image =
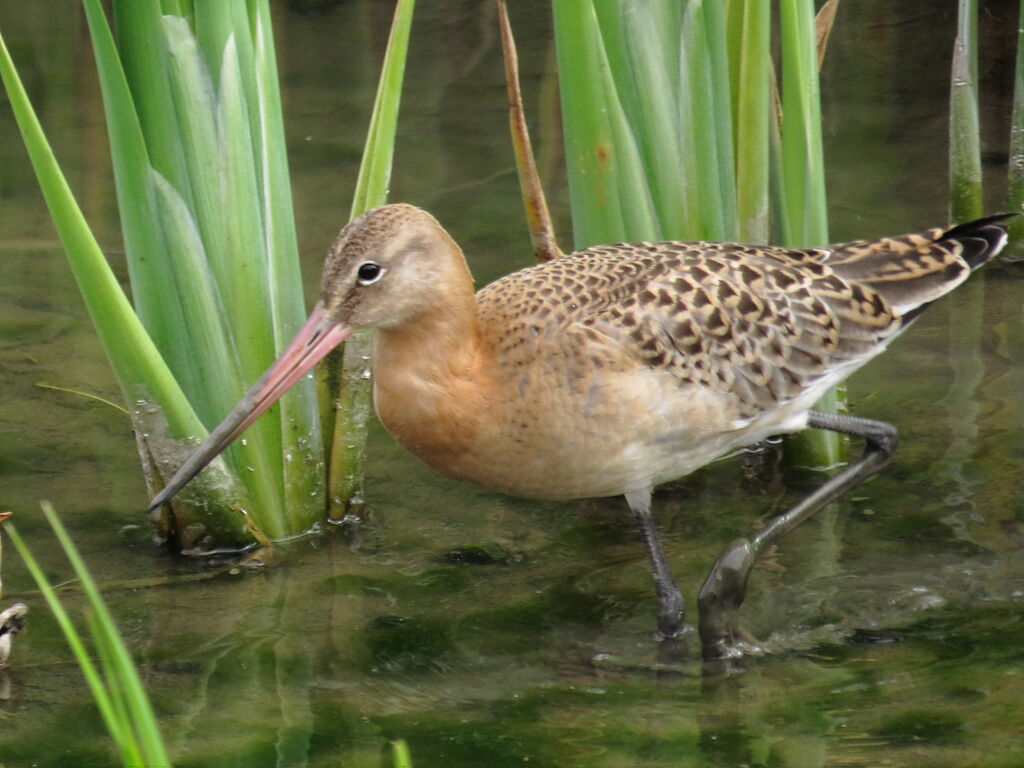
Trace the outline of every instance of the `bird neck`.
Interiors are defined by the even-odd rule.
[[[479,334],[477,323],[475,298],[471,289],[458,295],[448,292],[443,303],[419,314],[397,327],[377,329],[375,341],[374,375],[387,379],[407,371],[431,380],[452,376],[463,378],[467,370],[474,367],[480,348]]]
[[[442,301],[398,326],[376,331],[374,354],[375,405],[379,418],[397,441],[432,465],[442,467],[466,450],[473,437],[486,400],[489,359],[480,340],[476,304],[471,278],[467,269],[463,278],[447,281]]]

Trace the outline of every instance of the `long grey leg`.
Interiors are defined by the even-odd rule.
[[[676,584],[669,564],[663,549],[651,512],[651,491],[648,489],[642,492],[626,493],[626,500],[636,517],[642,532],[652,572],[659,604],[658,623],[659,634],[665,638],[673,638],[681,635],[685,610],[685,602]]]
[[[785,513],[778,516],[748,539],[739,539],[731,543],[717,560],[704,583],[698,597],[700,614],[699,625],[703,656],[708,659],[735,657],[750,649],[738,627],[738,610],[743,601],[751,570],[760,552],[780,539],[833,500],[882,468],[890,461],[898,443],[898,431],[888,423],[853,416],[811,411],[809,415],[808,426],[864,438],[866,442],[863,455]]]

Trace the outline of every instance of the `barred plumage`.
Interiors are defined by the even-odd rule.
[[[752,537],[735,543],[716,565],[700,595],[705,655],[727,655],[740,646],[731,610],[739,604],[754,556],[828,501],[884,465],[895,446],[896,430],[877,421],[811,412],[821,394],[879,353],[927,306],[997,254],[1007,240],[1001,217],[900,237],[804,249],[703,242],[636,243],[596,246],[512,273],[476,293],[462,251],[431,215],[409,205],[389,205],[366,213],[343,228],[325,264],[321,302],[290,347],[154,501],[156,507],[171,496],[331,348],[357,327],[376,328],[375,403],[381,421],[398,441],[430,465],[453,477],[522,496],[564,499],[624,494],[642,525],[660,602],[659,629],[667,637],[680,631],[683,605],[650,517],[650,494],[654,485],[684,475],[735,448],[810,424],[866,438],[866,455],[827,482],[821,489]]]

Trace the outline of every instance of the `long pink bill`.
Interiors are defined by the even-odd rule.
[[[210,434],[194,453],[185,461],[167,484],[151,501],[148,509],[151,514],[174,496],[284,394],[295,383],[333,349],[350,335],[353,330],[328,319],[320,301],[312,311],[308,320],[280,356],[267,370],[227,416]]]

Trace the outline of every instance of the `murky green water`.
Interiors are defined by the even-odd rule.
[[[68,574],[36,509],[39,498],[52,499],[73,530],[143,671],[178,766],[385,765],[388,740],[406,738],[417,766],[1024,766],[1024,480],[1024,266],[1003,262],[939,305],[849,385],[854,411],[898,424],[904,443],[887,471],[791,536],[757,568],[744,614],[750,629],[782,650],[728,676],[706,676],[695,660],[661,672],[651,637],[654,601],[642,547],[620,500],[558,505],[524,501],[462,486],[431,473],[379,433],[374,435],[367,492],[373,522],[356,537],[334,535],[282,548],[279,567],[219,575],[161,554],[142,525],[145,496],[127,418],[97,401],[40,388],[41,383],[118,396],[46,216],[7,110],[0,119],[0,496],[56,581]],[[945,221],[945,96],[955,11],[930,2],[860,1],[841,10],[824,78],[832,224],[835,239],[900,232]],[[432,209],[463,245],[481,282],[530,260],[505,122],[499,54],[491,3],[420,1],[392,197]],[[343,222],[367,117],[373,71],[388,19],[386,3],[351,0],[316,18],[276,7],[301,242],[309,285],[316,286],[322,251]],[[82,21],[68,0],[1,1],[0,22],[83,205],[116,263],[119,244],[101,114]],[[110,765],[112,750],[80,674],[11,548],[3,568],[5,599],[31,602],[30,627],[16,643],[12,669],[0,684],[0,765]],[[804,494],[819,478],[790,473],[770,481],[744,478],[738,461],[725,461],[658,495],[655,506],[680,583],[690,600],[721,546]],[[981,19],[989,209],[1000,210],[1016,10],[1008,3],[989,4]],[[527,88],[556,214],[565,233],[566,208],[551,108],[550,43],[543,1],[513,3]]]

